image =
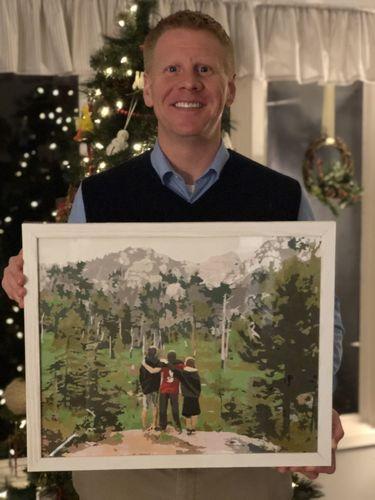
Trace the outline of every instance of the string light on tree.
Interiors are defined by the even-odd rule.
[[[137,12],[138,8],[138,5],[136,4],[132,5],[130,8],[130,12],[134,13],[133,14]]]
[[[58,89],[54,89],[52,92],[52,93],[54,96],[58,96],[59,94],[59,90]]]
[[[124,64],[128,62],[128,60],[127,56],[123,56],[120,61],[123,65]]]
[[[113,68],[111,67],[107,67],[104,71],[105,75],[108,77],[112,75],[113,73]]]
[[[125,24],[126,24],[124,19],[119,19],[118,22],[119,26],[123,28],[124,26],[125,28]]]
[[[44,95],[44,91],[45,92],[43,87],[38,87],[37,90],[38,93],[42,95],[43,93]]]
[[[108,116],[110,112],[110,108],[107,106],[105,106],[101,108],[100,113],[103,118]]]

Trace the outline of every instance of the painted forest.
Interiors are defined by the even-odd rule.
[[[116,443],[125,431],[141,428],[142,393],[139,381],[139,369],[149,346],[157,346],[160,358],[173,348],[179,359],[194,355],[201,380],[202,390],[200,398],[201,413],[196,429],[203,432],[229,432],[255,439],[261,448],[248,445],[235,452],[247,453],[259,451],[308,452],[317,450],[317,403],[318,391],[320,292],[320,242],[319,238],[274,237],[264,238],[258,248],[245,257],[233,251],[215,255],[200,263],[176,260],[149,247],[124,246],[123,250],[89,260],[50,265],[40,264],[39,312],[41,356],[42,448],[43,456],[62,456],[81,443]],[[159,443],[168,442],[168,435],[154,437]]]

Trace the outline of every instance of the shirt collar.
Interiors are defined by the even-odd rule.
[[[167,180],[173,175],[178,175],[159,145],[157,140],[151,154],[151,162],[153,167],[160,178],[164,186]],[[209,172],[213,172],[218,178],[225,164],[229,158],[229,153],[221,140],[220,146],[212,162],[206,170],[200,177],[201,178]]]

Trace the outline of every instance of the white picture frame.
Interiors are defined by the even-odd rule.
[[[331,463],[331,445],[335,244],[335,222],[212,222],[190,223],[23,224],[24,271],[27,278],[25,306],[28,471],[227,467],[323,466]],[[148,348],[157,343],[161,360],[173,346],[181,358],[194,355],[201,383],[200,402],[201,412],[194,432],[189,436],[184,425],[181,433],[168,424],[167,430],[143,431],[140,426],[144,396],[137,377]],[[186,362],[172,372],[181,379],[179,393],[183,388],[180,370],[188,371]],[[278,334],[298,322],[298,333]],[[114,414],[101,415],[100,408],[107,408],[110,400]],[[174,368],[160,361],[160,371]],[[301,312],[301,296],[305,299],[306,314]],[[151,419],[152,408],[146,410],[146,418]],[[303,360],[308,367],[298,366]]]

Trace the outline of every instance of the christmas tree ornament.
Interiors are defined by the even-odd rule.
[[[133,90],[143,90],[144,86],[144,72],[142,71],[136,71],[135,74],[135,78],[132,87]]]
[[[6,401],[6,404],[9,410],[16,415],[26,415],[26,395],[25,380],[21,378],[13,379],[5,389],[4,393],[4,397]]]
[[[126,130],[136,107],[138,102],[138,98],[133,95],[127,115],[126,122],[124,128],[117,132],[116,136],[106,148],[106,152],[107,156],[111,156],[120,153],[128,148],[128,144],[129,134],[127,130]]]
[[[76,119],[76,127],[77,133],[73,140],[78,142],[86,140],[88,134],[89,134],[94,130],[94,126],[93,122],[91,118],[91,114],[88,103],[85,103],[82,107],[80,117]]]
[[[121,129],[117,134],[116,136],[107,147],[106,150],[106,155],[111,156],[120,152],[128,148],[128,144],[129,134],[127,130]]]

